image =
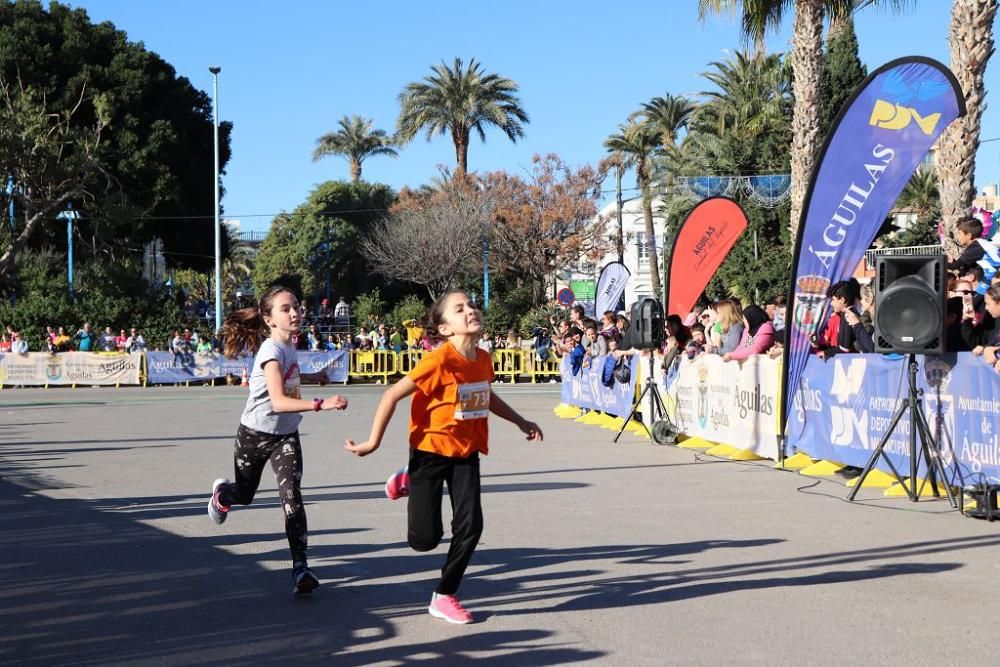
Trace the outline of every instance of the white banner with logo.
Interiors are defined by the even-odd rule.
[[[139,385],[142,362],[142,353],[120,354],[104,354],[84,352],[65,352],[57,354],[40,353],[16,354],[8,353],[0,354],[0,385],[42,386],[49,385]]]
[[[597,282],[595,293],[595,317],[600,318],[604,311],[616,311],[621,296],[624,292],[631,274],[626,266],[620,262],[612,262],[603,267]]]
[[[674,400],[676,405],[674,418],[680,431],[689,436],[700,437],[712,442],[727,444],[741,449],[750,449],[760,456],[773,459],[778,459],[777,426],[778,397],[780,376],[780,362],[765,355],[752,356],[741,363],[736,361],[724,362],[720,356],[712,354],[702,354],[692,360],[684,357],[678,369],[667,381],[668,393]]]

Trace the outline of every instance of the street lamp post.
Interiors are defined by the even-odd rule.
[[[218,100],[218,75],[221,71],[221,67],[211,66],[209,70],[213,76],[214,141],[214,170],[213,174],[214,186],[214,235],[215,257],[215,331],[221,330],[222,322],[221,273],[221,242],[220,219],[219,148],[219,123]]]
[[[73,223],[79,216],[78,212],[74,210],[70,202],[64,211],[57,216],[63,218],[67,221],[67,271],[68,293],[71,302],[74,298],[73,257]]]
[[[15,243],[15,214],[14,193],[15,189],[13,176],[9,176],[5,188],[5,193],[8,198],[9,206],[9,223],[11,239],[11,265],[16,273],[16,258],[14,253]],[[12,304],[16,305],[16,289],[12,286],[11,293],[11,300]]]

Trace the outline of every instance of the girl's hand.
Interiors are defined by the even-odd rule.
[[[357,443],[352,439],[348,438],[345,445],[346,450],[360,457],[364,457],[378,449],[378,445],[369,441]]]
[[[543,441],[543,434],[540,428],[535,422],[525,421],[519,427],[521,431],[527,435],[527,441]]]
[[[980,356],[982,355],[984,350],[984,346],[976,346],[972,351],[972,353],[976,356]]]
[[[348,400],[344,397],[340,395],[333,395],[323,401],[322,410],[344,410],[348,405]]]
[[[726,363],[732,359],[731,353],[725,353],[722,358]]]

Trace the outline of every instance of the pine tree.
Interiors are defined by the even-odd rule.
[[[867,68],[860,60],[858,53],[858,43],[853,19],[848,16],[835,34],[829,37],[827,47],[821,94],[821,119],[820,128],[821,138],[825,138],[842,106],[846,103],[856,88],[867,77]]]

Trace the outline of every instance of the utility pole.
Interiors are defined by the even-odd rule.
[[[214,141],[214,234],[215,256],[215,331],[221,330],[222,323],[221,268],[221,245],[220,212],[219,156],[219,123],[218,100],[218,75],[221,71],[221,67],[211,66],[209,70],[213,76]]]

